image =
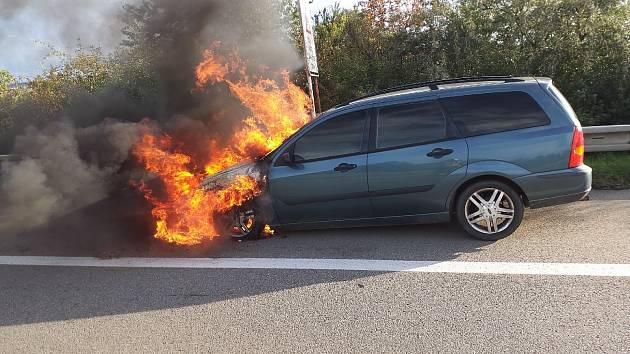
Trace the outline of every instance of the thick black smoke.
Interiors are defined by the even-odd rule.
[[[107,26],[118,25],[123,40],[114,55],[119,61],[132,63],[141,56],[151,80],[140,82],[144,77],[136,77],[130,64],[129,81],[138,80],[137,90],[130,92],[127,88],[112,84],[95,93],[79,89],[71,90],[68,106],[53,116],[46,116],[28,104],[16,110],[13,131],[3,136],[4,142],[13,140],[11,153],[21,156],[20,162],[3,163],[0,174],[0,217],[11,221],[9,226],[22,228],[44,223],[50,219],[104,198],[119,186],[120,175],[130,160],[130,150],[139,135],[139,121],[147,117],[163,130],[172,134],[192,152],[210,137],[220,136],[233,130],[248,113],[229,93],[226,87],[216,87],[209,91],[195,90],[194,69],[201,59],[203,50],[218,40],[227,51],[237,47],[241,56],[257,65],[297,69],[301,64],[282,27],[280,0],[149,0],[132,2],[118,8],[116,15],[108,14]],[[90,6],[99,7],[100,1],[69,1],[3,1],[0,7],[5,17],[19,13],[23,7],[33,7],[44,12],[54,4],[77,5],[83,12],[90,11]],[[56,22],[63,28],[73,23],[76,12],[69,11]]]
[[[192,74],[195,67],[201,60],[202,51],[218,40],[224,49],[238,48],[240,55],[256,65],[263,65],[274,68],[298,69],[302,64],[292,45],[288,41],[281,25],[280,13],[282,0],[187,0],[181,1],[155,0],[149,2],[145,1],[135,6],[128,6],[127,10],[133,9],[132,13],[139,14],[146,19],[140,32],[131,32],[125,43],[134,44],[148,43],[153,46],[156,72],[159,78],[159,94],[160,109],[155,115],[159,118],[169,119],[173,114],[186,114],[195,119],[206,120],[218,111],[225,109],[222,95],[207,96],[191,93],[195,79]],[[128,10],[124,18],[127,28],[134,26],[134,19],[129,17]]]

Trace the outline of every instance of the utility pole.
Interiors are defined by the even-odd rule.
[[[321,113],[321,108],[318,83],[319,72],[318,68],[316,51],[311,14],[308,0],[297,0],[299,9],[303,36],[305,68],[305,71],[307,78],[309,93],[313,107],[313,117],[315,117],[317,113]]]

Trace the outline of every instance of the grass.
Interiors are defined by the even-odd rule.
[[[589,166],[593,168],[593,188],[600,189],[630,189],[630,152],[603,152],[599,153],[587,153],[585,157],[585,163]]]

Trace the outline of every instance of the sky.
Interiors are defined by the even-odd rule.
[[[76,48],[79,40],[84,47],[92,45],[102,47],[106,50],[114,47],[121,40],[120,25],[117,15],[123,0],[0,0],[0,69],[5,69],[17,76],[31,76],[43,70],[56,60],[47,57],[52,48],[70,51]]]
[[[339,3],[342,8],[351,8],[356,4],[357,4],[359,0],[312,0],[311,7],[312,5],[311,12],[315,13],[324,8],[333,6],[335,3]]]
[[[98,46],[103,48],[105,52],[114,48],[121,39],[119,28],[121,23],[111,20],[124,2],[130,0],[0,0],[0,70],[4,69],[19,77],[31,77],[43,71],[58,60],[46,56],[51,52],[51,47],[65,51],[71,51],[75,49],[79,40],[83,46]],[[324,8],[339,3],[342,8],[352,8],[359,0],[312,0],[311,10],[313,14]]]

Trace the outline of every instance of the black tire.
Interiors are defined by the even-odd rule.
[[[523,218],[524,208],[524,203],[520,194],[511,186],[503,182],[492,180],[484,180],[472,184],[463,190],[457,198],[455,211],[457,219],[462,228],[469,234],[475,238],[486,241],[495,241],[506,237],[512,234],[519,226]],[[479,200],[477,196],[481,196],[486,201],[490,201],[495,190],[499,190],[494,199],[499,199],[500,191],[505,193],[497,203],[489,203],[485,204]],[[467,210],[469,216],[472,216],[472,221],[479,220],[478,223],[468,222],[467,217]],[[470,202],[469,199],[476,193],[478,194]],[[492,216],[505,215],[507,218],[495,217]],[[503,210],[513,209],[512,213]],[[479,208],[476,203],[480,204],[483,208]],[[476,213],[480,213],[480,215],[475,216]]]
[[[228,236],[234,239],[247,240],[256,239],[260,237],[264,229],[265,223],[260,212],[260,209],[253,203],[249,203],[242,206],[237,207],[224,214],[216,214],[214,218],[216,227],[221,236]],[[250,227],[244,229],[237,226],[242,218],[243,213],[249,215],[253,212],[253,221]]]

